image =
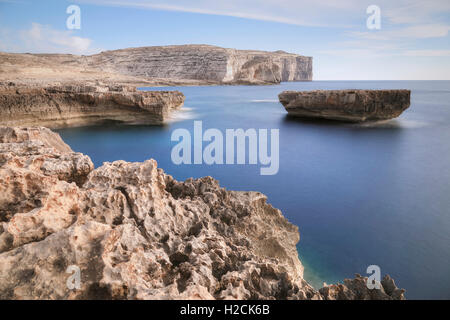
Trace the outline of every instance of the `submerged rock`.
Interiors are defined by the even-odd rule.
[[[0,129],[0,299],[357,299],[361,298],[400,299],[404,296],[389,280],[378,293],[368,294],[360,279],[317,291],[303,279],[303,268],[298,256],[296,244],[299,240],[298,229],[284,218],[281,212],[267,203],[262,193],[228,191],[220,187],[217,181],[210,177],[177,181],[157,167],[156,161],[150,160],[140,163],[112,162],[95,169],[89,157],[72,151],[56,134],[45,128],[4,128]],[[79,287],[68,286],[73,269],[81,271]]]
[[[385,120],[397,117],[410,106],[410,90],[317,90],[315,91],[285,91],[279,94],[279,99],[282,104],[290,115],[298,117],[315,118],[320,118],[353,122],[359,122],[373,120]]]
[[[71,85],[49,86],[40,87],[18,86],[11,84],[0,86],[0,125],[17,126],[42,125],[53,128],[71,126],[91,125],[111,121],[134,124],[161,124],[167,121],[171,111],[183,105],[185,97],[180,91],[137,91],[135,87],[80,84],[76,83]]]

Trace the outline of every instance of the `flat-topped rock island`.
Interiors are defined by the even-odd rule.
[[[313,91],[285,91],[279,94],[279,100],[285,108],[289,115],[306,118],[318,118],[351,122],[358,122],[393,119],[397,117],[410,106],[410,90],[317,90]]]

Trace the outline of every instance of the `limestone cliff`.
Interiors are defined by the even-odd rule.
[[[0,125],[19,125],[23,126],[32,125],[43,125],[54,128],[68,126],[90,125],[112,121],[135,124],[161,124],[167,121],[172,110],[180,107],[184,101],[184,95],[177,91],[138,91],[133,87],[112,85],[106,86],[79,84],[40,87],[26,86],[17,86],[13,83],[9,83],[0,87]]]
[[[282,81],[307,81],[312,80],[312,58],[280,51],[273,52],[229,49],[206,45],[182,45],[178,46],[165,46],[130,48],[103,52],[89,56],[81,56],[66,54],[22,54],[0,53],[0,81],[21,81],[25,84],[33,83],[48,84],[53,82],[106,80],[123,84],[138,84],[143,86],[162,85],[234,84],[273,84]]]
[[[89,157],[72,151],[58,135],[45,128],[22,128],[0,127],[0,299],[404,299],[403,290],[398,289],[391,278],[384,278],[381,290],[368,290],[362,277],[337,285],[328,286],[318,291],[312,288],[303,278],[303,268],[298,258],[296,247],[299,237],[297,227],[289,223],[279,211],[267,203],[265,196],[257,192],[238,192],[225,190],[211,177],[181,182],[177,181],[157,167],[156,161],[150,160],[140,163],[112,162],[95,169]],[[80,288],[66,285],[74,268],[80,270]]]
[[[142,77],[204,80],[222,83],[277,83],[281,81],[291,81],[312,80],[312,58],[280,51],[272,52],[229,49],[205,45],[184,45],[178,46],[145,47],[108,51],[88,57],[88,65],[92,67],[101,65],[106,71]]]

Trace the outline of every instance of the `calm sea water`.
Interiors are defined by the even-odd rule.
[[[210,175],[218,179],[223,187],[235,190],[257,190],[267,195],[270,203],[281,210],[289,221],[299,226],[301,237],[298,247],[300,257],[305,267],[305,278],[318,288],[323,282],[334,283],[359,273],[365,275],[367,266],[374,264],[380,266],[382,274],[390,274],[399,286],[407,290],[406,298],[450,299],[450,81],[316,81],[311,82],[285,83],[275,86],[225,86],[168,88],[182,91],[186,96],[185,109],[177,113],[174,122],[166,126],[112,126],[71,128],[58,131],[65,141],[75,150],[89,155],[97,167],[104,162],[117,160],[138,161],[154,158],[165,171],[178,179]],[[259,165],[175,165],[171,162],[171,148],[177,143],[170,140],[174,128],[186,128],[193,132],[193,120],[203,120],[203,128],[231,129],[242,128],[280,128],[280,170],[275,176],[259,176]],[[369,125],[348,124],[294,120],[287,117],[284,108],[278,103],[277,94],[284,90],[353,89],[359,88],[382,89],[412,89],[411,107],[395,120]]]

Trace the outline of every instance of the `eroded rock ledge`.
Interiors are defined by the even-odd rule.
[[[321,118],[335,120],[354,122],[358,122],[374,120],[385,120],[397,117],[410,106],[410,90],[316,90],[314,91],[285,91],[279,94],[279,99],[282,104],[290,115],[298,117],[313,118]]]
[[[22,86],[11,82],[0,84],[0,125],[13,126],[26,126],[41,125],[53,128],[69,126],[77,126],[97,124],[112,121],[134,124],[162,124],[168,120],[171,111],[183,105],[185,96],[179,91],[137,91],[135,87],[116,85],[76,84],[51,86]]]
[[[238,192],[225,190],[211,177],[178,182],[158,168],[155,160],[150,160],[140,163],[112,162],[95,169],[89,157],[72,151],[58,135],[45,128],[22,128],[0,127],[0,299],[403,299],[403,293],[388,276],[383,281],[381,290],[368,290],[362,276],[316,291],[303,278],[303,269],[296,250],[299,237],[298,229],[284,218],[280,211],[267,204],[265,196],[257,192]],[[70,274],[65,272],[70,265],[81,269],[81,287],[77,290],[68,290],[67,281]]]

